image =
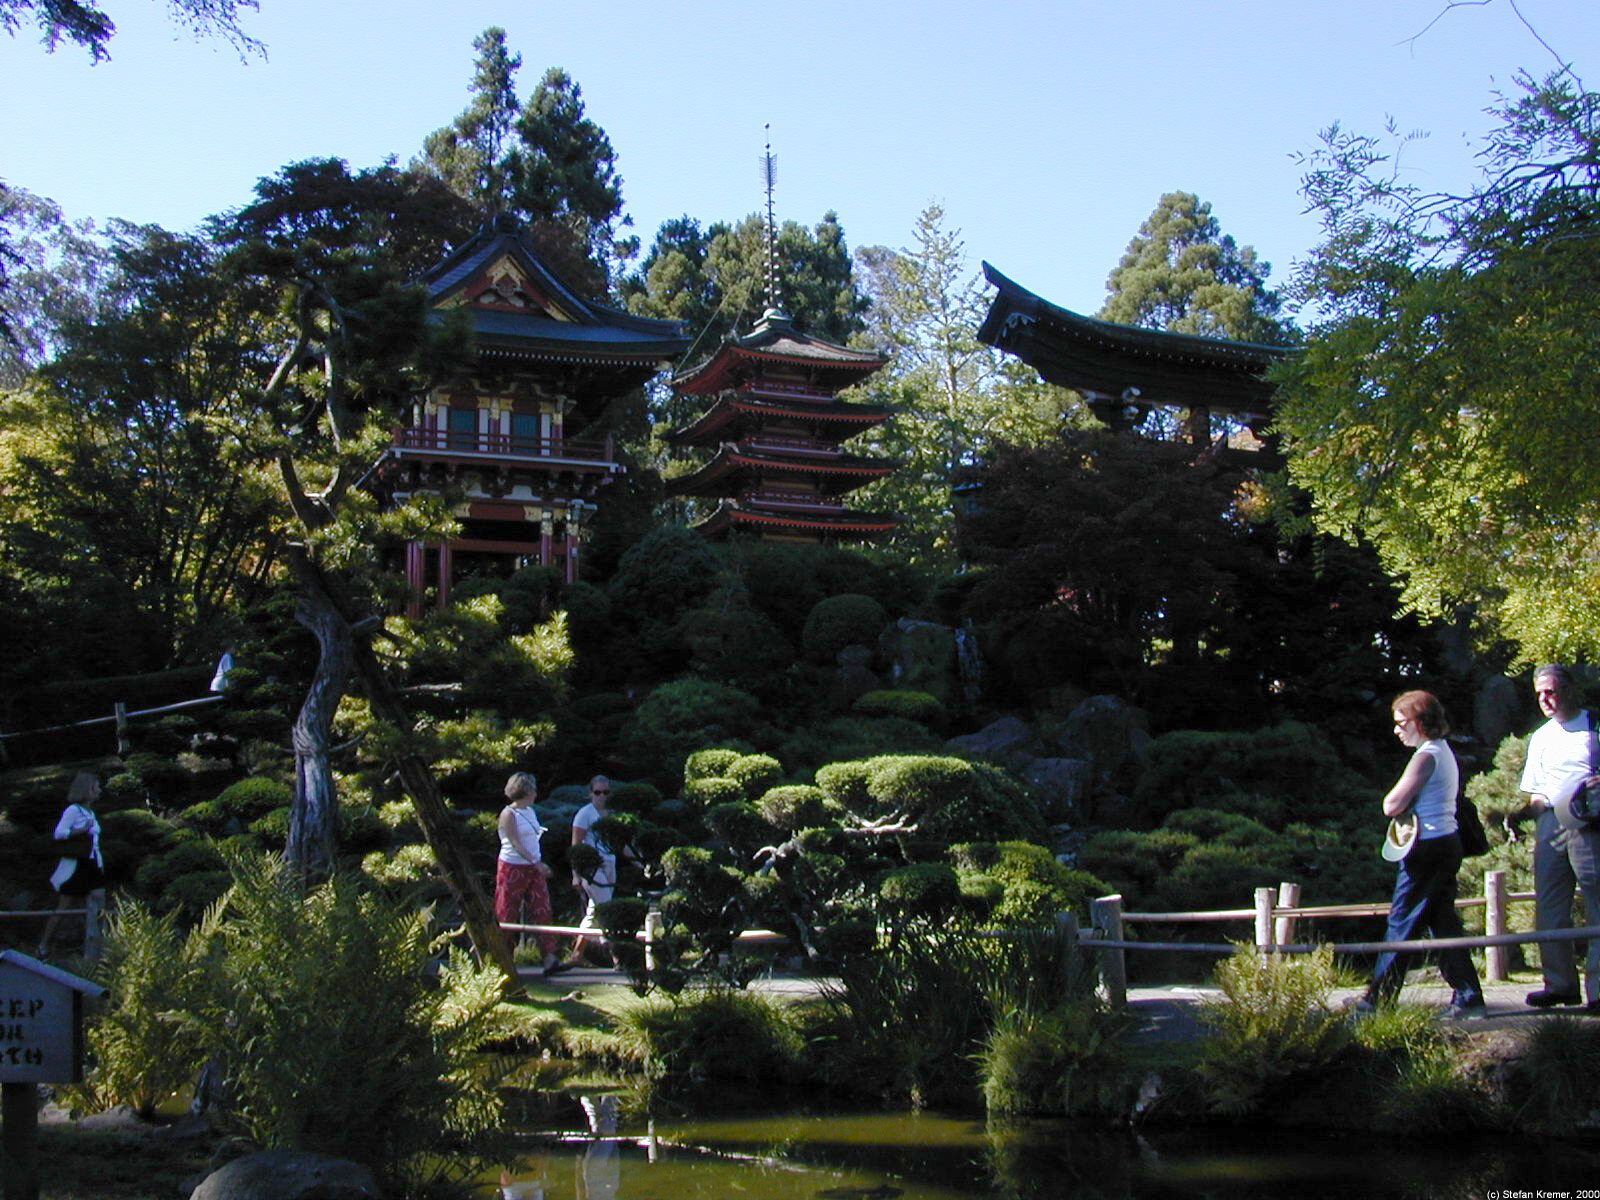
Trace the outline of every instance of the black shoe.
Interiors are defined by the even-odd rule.
[[[1558,992],[1547,989],[1540,989],[1527,994],[1525,1003],[1531,1007],[1543,1009],[1562,1005],[1575,1006],[1582,1003],[1582,996],[1577,992]]]

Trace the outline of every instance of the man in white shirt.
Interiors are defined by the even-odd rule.
[[[1554,663],[1537,669],[1534,680],[1535,698],[1548,720],[1531,734],[1520,788],[1531,795],[1529,806],[1537,815],[1537,838],[1534,851],[1537,927],[1540,931],[1572,928],[1571,910],[1575,887],[1582,887],[1587,923],[1600,925],[1600,831],[1564,822],[1558,808],[1579,786],[1593,791],[1600,786],[1600,775],[1596,775],[1595,733],[1591,716],[1579,707],[1577,683],[1568,668]],[[1590,939],[1586,964],[1584,994],[1580,996],[1573,947],[1570,941],[1539,944],[1544,987],[1527,995],[1527,1004],[1537,1008],[1578,1004],[1586,1000],[1588,1009],[1600,1013],[1600,939]]]

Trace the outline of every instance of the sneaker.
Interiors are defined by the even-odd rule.
[[[1480,1020],[1487,1018],[1489,1014],[1485,1003],[1481,1000],[1474,1003],[1451,1003],[1443,1012],[1444,1018],[1451,1021]]]
[[[1526,1001],[1527,1006],[1541,1009],[1554,1007],[1560,1005],[1576,1006],[1583,1002],[1579,992],[1559,992],[1548,989],[1540,989],[1527,994]]]

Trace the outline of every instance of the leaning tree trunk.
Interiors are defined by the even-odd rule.
[[[459,906],[466,930],[481,961],[492,961],[502,970],[512,991],[520,988],[513,953],[457,832],[456,825],[428,764],[414,753],[401,753],[397,765],[403,786],[412,799],[417,818],[442,873]],[[355,670],[374,716],[402,731],[411,729],[410,719],[370,646],[363,640],[355,645]]]
[[[346,690],[351,671],[353,638],[349,623],[337,609],[303,551],[293,556],[300,587],[295,619],[311,631],[319,644],[319,658],[313,679],[293,727],[292,738],[295,757],[295,779],[285,859],[306,883],[325,879],[332,871],[336,852],[338,799],[330,761],[331,729],[338,705]]]

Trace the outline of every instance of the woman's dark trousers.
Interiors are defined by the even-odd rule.
[[[1414,940],[1430,934],[1435,937],[1462,937],[1466,934],[1454,906],[1457,892],[1457,875],[1463,856],[1459,836],[1452,834],[1420,841],[1399,865],[1385,940],[1390,942]],[[1473,1006],[1483,1002],[1481,985],[1469,952],[1465,948],[1436,951],[1441,973],[1455,992],[1453,1003]],[[1372,1000],[1395,997],[1401,989],[1407,968],[1417,964],[1410,952],[1387,952],[1379,956],[1367,995]]]

